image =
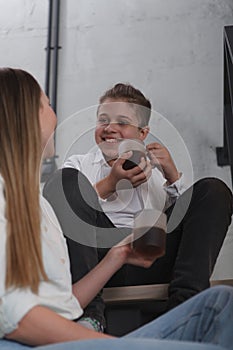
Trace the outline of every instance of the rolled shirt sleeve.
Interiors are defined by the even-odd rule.
[[[166,206],[166,208],[174,203],[177,199],[181,195],[187,190],[189,186],[187,182],[183,173],[180,173],[180,178],[176,181],[173,183],[169,185],[168,185],[166,181],[163,186],[164,189],[168,195]]]
[[[3,338],[5,334],[10,333],[16,329],[17,329],[19,321],[34,307],[39,304],[38,297],[29,290],[22,290],[16,289],[8,292],[0,298],[0,338]]]

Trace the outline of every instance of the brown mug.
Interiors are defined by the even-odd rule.
[[[132,243],[133,249],[141,255],[147,257],[151,259],[160,257],[165,254],[166,244],[166,215],[154,209],[144,210],[135,221],[133,232],[133,241]]]

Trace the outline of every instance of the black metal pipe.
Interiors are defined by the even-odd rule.
[[[45,83],[45,92],[48,97],[50,94],[50,74],[51,56],[51,48],[52,30],[52,26],[53,8],[53,0],[50,0],[49,2],[49,6],[48,25],[47,46],[46,49],[46,64]]]
[[[53,79],[52,84],[52,88],[51,103],[54,110],[56,113],[57,107],[57,97],[58,67],[58,62],[59,50],[60,48],[59,43],[60,15],[60,0],[56,0],[55,2],[54,11],[54,44],[53,49],[54,47],[53,56],[53,64],[52,69],[53,67],[52,77]]]
[[[60,47],[59,44],[59,35],[60,13],[60,0],[50,0],[49,2],[48,25],[48,29],[46,63],[45,91],[45,92],[50,99],[51,104],[55,112],[57,108],[57,99],[58,65],[58,55]],[[45,159],[42,165],[42,172],[41,181],[45,182],[48,178],[57,168],[55,160],[56,156],[49,158]]]

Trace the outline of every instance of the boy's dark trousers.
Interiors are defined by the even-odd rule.
[[[167,309],[172,308],[201,291],[209,287],[209,280],[229,226],[231,222],[232,208],[232,194],[228,187],[220,180],[216,178],[204,178],[195,183],[192,187],[179,197],[175,204],[166,210],[168,221],[168,232],[166,242],[166,255],[156,260],[150,268],[146,269],[130,265],[123,266],[109,281],[106,286],[124,286],[163,283],[169,283],[169,296]],[[57,171],[45,184],[43,194],[52,205],[57,216],[67,241],[71,264],[72,281],[75,282],[92,269],[107,252],[108,248],[96,248],[103,237],[102,231],[106,236],[108,229],[115,227],[101,209],[95,190],[83,174],[74,168],[65,168]],[[100,293],[86,309],[86,315],[94,317],[104,323],[104,305]],[[115,232],[119,232],[119,239],[131,232],[127,230],[122,230],[115,228]],[[175,226],[178,217],[179,224]]]

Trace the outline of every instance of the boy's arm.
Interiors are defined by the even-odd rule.
[[[110,174],[106,177],[95,184],[94,187],[99,196],[103,199],[106,199],[112,195],[116,192],[118,182],[124,179],[128,180],[132,185],[133,187],[137,187],[148,180],[151,175],[151,167],[150,162],[142,158],[140,163],[134,168],[128,170],[124,170],[122,166],[127,158],[129,158],[132,154],[132,152],[127,152],[116,160],[112,165]]]
[[[98,194],[102,199],[106,199],[116,192],[116,187],[119,180],[127,178],[126,177],[126,173],[122,167],[122,166],[127,158],[129,158],[132,154],[132,152],[126,152],[123,157],[118,159],[114,161],[112,165],[110,174],[96,183],[94,186],[95,189]]]
[[[163,175],[167,181],[167,185],[171,185],[179,179],[181,175],[179,171],[178,171],[174,162],[167,148],[160,144],[156,142],[149,144],[146,146],[149,158],[152,166],[158,166],[158,168],[162,171]]]
[[[95,184],[94,187],[100,198],[101,197],[102,199],[106,199],[116,192],[116,184],[114,180],[114,179],[111,178],[111,176],[107,176]]]

